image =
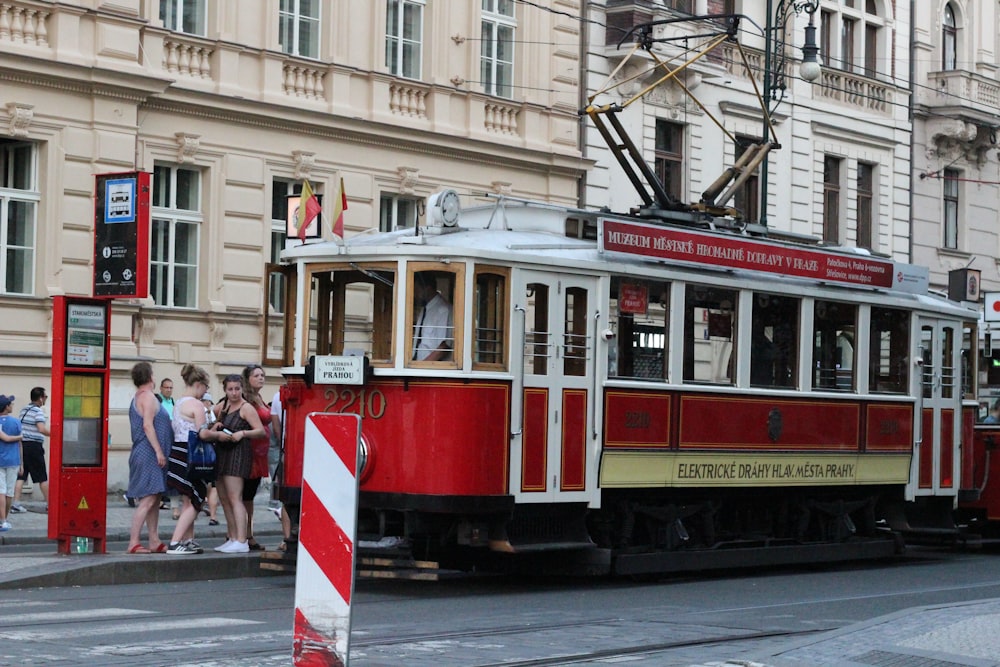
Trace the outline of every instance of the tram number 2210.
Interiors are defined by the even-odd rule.
[[[324,397],[329,401],[324,411],[334,413],[344,413],[357,414],[364,418],[379,419],[385,414],[386,406],[386,400],[384,394],[378,389],[366,390],[344,389],[340,390],[328,390]]]

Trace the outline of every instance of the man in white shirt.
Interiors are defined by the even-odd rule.
[[[451,305],[438,290],[434,272],[427,271],[414,273],[415,294],[422,306],[414,322],[413,345],[413,359],[419,361],[429,361],[450,360],[452,356],[454,329]]]

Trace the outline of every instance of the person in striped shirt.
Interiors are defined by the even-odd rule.
[[[47,418],[42,409],[48,398],[47,391],[42,387],[34,387],[30,393],[31,402],[18,413],[22,428],[23,465],[15,485],[13,502],[10,511],[16,513],[26,513],[27,509],[20,501],[23,485],[30,475],[33,482],[40,490],[47,510],[48,484],[47,468],[45,459],[44,438],[50,434]]]

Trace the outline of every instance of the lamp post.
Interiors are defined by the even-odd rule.
[[[763,87],[764,104],[766,108],[764,120],[762,141],[777,141],[770,118],[783,99],[786,88],[784,77],[787,58],[785,34],[788,21],[794,16],[806,12],[809,17],[809,23],[805,30],[805,42],[802,47],[801,78],[811,83],[820,78],[821,70],[818,60],[819,49],[816,43],[816,31],[814,16],[820,5],[820,0],[766,0],[766,12]],[[761,178],[760,225],[767,227],[768,180],[767,176],[768,162],[766,156],[761,164]]]

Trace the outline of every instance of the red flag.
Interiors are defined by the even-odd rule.
[[[297,224],[298,238],[304,241],[306,236],[306,230],[309,224],[318,216],[321,211],[321,206],[318,199],[315,195],[308,180],[304,180],[297,213]]]
[[[343,239],[344,237],[343,212],[348,208],[346,193],[344,186],[343,178],[341,177],[339,186],[339,190],[335,199],[336,204],[333,214],[334,223],[333,224],[333,233]]]

